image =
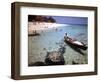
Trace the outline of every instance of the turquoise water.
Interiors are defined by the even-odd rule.
[[[88,30],[87,32],[87,26],[83,25],[67,25],[69,26],[58,27],[57,29],[55,28],[54,30],[54,28],[47,30],[39,31],[40,35],[41,36],[34,36],[28,37],[28,48],[29,46],[28,51],[28,64],[40,61],[44,62],[45,58],[47,54],[47,52],[58,51],[61,46],[64,46],[65,48],[65,54],[64,52],[63,56],[64,54],[65,64],[73,64],[72,62],[74,61],[79,64],[85,64],[89,63],[87,61],[88,57],[87,59],[87,50],[83,51],[85,50],[81,50],[82,53],[76,52],[78,51],[72,48],[64,42],[64,36],[67,31],[68,36],[70,37],[78,40],[85,43],[87,45],[88,45],[87,40],[88,37],[87,36],[88,32],[87,34]]]

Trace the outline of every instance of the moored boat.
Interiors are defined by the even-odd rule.
[[[34,33],[32,34],[28,34],[28,36],[40,36],[40,34],[38,33]]]
[[[83,43],[76,40],[70,39],[72,38],[66,37],[68,38],[64,38],[64,41],[68,44],[73,46],[77,48],[84,49],[82,50],[87,50],[87,46]]]

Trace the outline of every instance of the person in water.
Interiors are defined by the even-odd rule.
[[[67,39],[69,41],[74,41],[72,39],[68,37],[67,33],[65,33],[64,39]]]
[[[64,38],[67,38],[67,34],[66,32]]]
[[[66,41],[69,41],[76,44],[83,45],[85,44],[81,42],[80,42],[75,39],[69,38],[67,34],[66,32],[64,38],[68,40]]]

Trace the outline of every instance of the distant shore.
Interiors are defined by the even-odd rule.
[[[61,26],[69,26],[66,24],[61,24],[53,23],[41,22],[28,22],[28,34],[32,34],[34,32],[32,31],[37,31],[38,32],[43,30],[47,30],[53,28],[55,29]]]

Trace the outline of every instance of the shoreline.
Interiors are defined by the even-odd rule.
[[[54,23],[40,22],[41,23],[35,22],[28,22],[28,34],[33,34],[33,30],[34,31],[40,32],[44,30],[56,29],[61,26],[70,26],[67,24],[60,24]]]

